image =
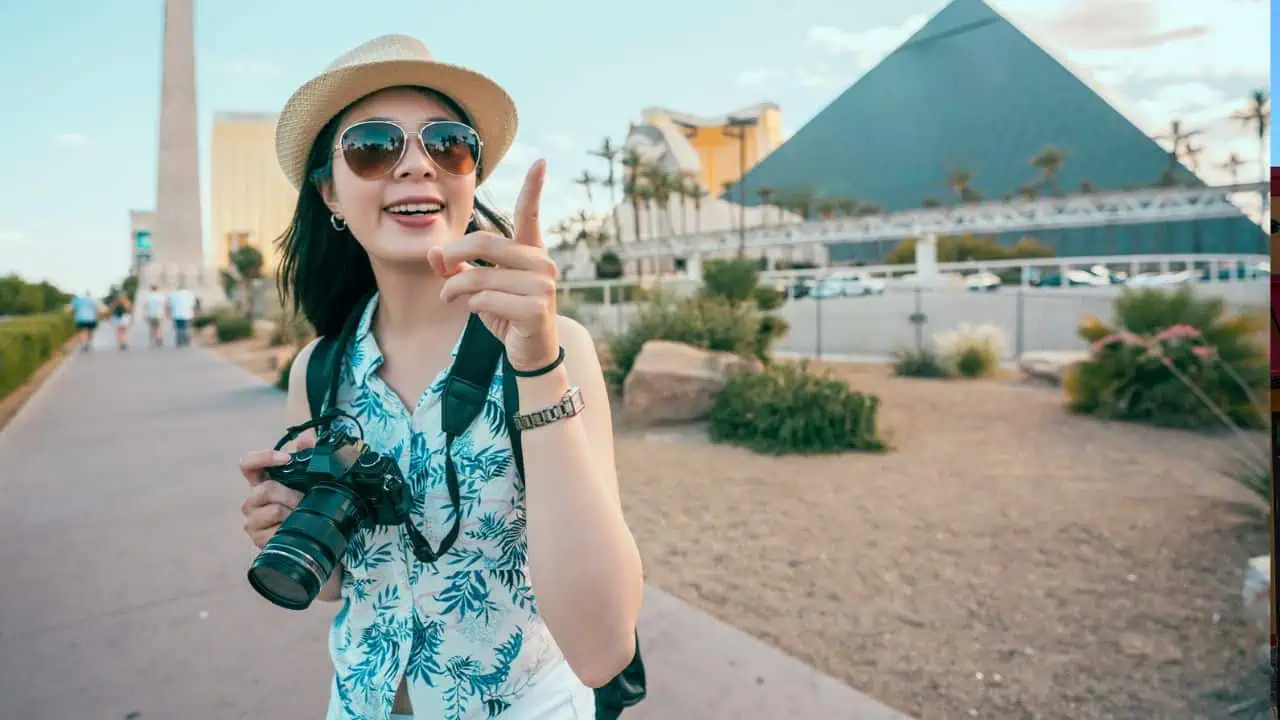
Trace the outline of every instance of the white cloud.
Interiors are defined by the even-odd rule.
[[[55,144],[66,146],[78,146],[86,144],[88,140],[87,136],[77,133],[59,133],[52,138]]]
[[[859,73],[864,72],[877,64],[923,26],[929,18],[923,14],[913,14],[897,25],[883,25],[859,31],[848,31],[832,26],[812,26],[808,32],[808,45],[825,54],[835,56],[853,56],[855,68]]]
[[[1220,80],[1244,80],[1264,86],[1268,81],[1270,56],[1269,17],[1265,3],[1230,3],[1195,0],[1161,0],[1158,11],[1153,0],[1058,0],[1057,4],[1043,0],[996,0],[1000,10],[1033,38],[1069,55],[1071,63],[1099,73],[1098,80],[1111,85],[1149,81]]]
[[[754,69],[740,72],[737,76],[736,83],[738,86],[748,88],[759,87],[779,78],[783,74],[776,70],[766,69]]]

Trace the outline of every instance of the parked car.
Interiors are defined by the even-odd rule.
[[[964,281],[965,286],[967,290],[977,292],[988,292],[997,290],[1003,284],[1001,278],[997,275],[988,271],[980,271],[967,276]]]
[[[851,296],[871,295],[884,293],[886,285],[884,280],[875,278],[864,272],[833,276],[842,286],[844,295]]]

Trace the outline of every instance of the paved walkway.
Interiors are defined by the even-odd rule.
[[[324,717],[330,673],[325,630],[338,604],[321,604],[299,614],[275,608],[252,593],[244,578],[255,551],[242,532],[239,510],[246,488],[234,466],[242,451],[272,443],[283,428],[281,393],[201,348],[147,350],[140,330],[131,351],[117,352],[101,330],[95,352],[75,355],[59,368],[0,437],[0,717],[28,720],[102,719],[285,720]],[[655,588],[648,588],[640,631],[650,679],[650,698],[623,716],[628,720],[711,720],[751,718],[817,720],[905,717]]]

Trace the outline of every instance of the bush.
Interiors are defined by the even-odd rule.
[[[304,316],[286,310],[274,319],[274,328],[269,341],[269,346],[276,347],[288,345],[301,346],[316,336],[314,330]]]
[[[216,339],[221,343],[236,341],[253,337],[254,331],[253,323],[250,318],[231,316],[219,316],[215,321]]]
[[[1157,288],[1125,291],[1115,304],[1115,319],[1110,325],[1093,316],[1082,321],[1078,334],[1091,344],[1089,359],[1077,364],[1064,380],[1069,410],[1108,418],[1145,422],[1166,427],[1201,428],[1229,426],[1260,428],[1264,423],[1263,409],[1257,402],[1268,374],[1268,351],[1263,339],[1266,320],[1260,313],[1228,314],[1221,298],[1197,298],[1189,286],[1172,292]]]
[[[194,317],[191,323],[193,329],[202,329],[207,326],[214,323],[217,319],[217,316],[213,314],[203,314]]]
[[[991,376],[997,372],[1006,347],[1003,334],[996,326],[988,324],[973,326],[967,323],[962,323],[953,331],[937,334],[934,339],[942,365],[948,375],[954,375],[971,378]]]
[[[894,374],[903,377],[934,378],[945,378],[949,376],[943,362],[935,352],[929,349],[904,349],[896,350],[893,354],[893,364]]]
[[[721,297],[699,297],[676,300],[659,293],[640,309],[637,316],[624,331],[611,337],[608,342],[613,365],[607,372],[608,379],[615,389],[620,389],[645,342],[657,339],[684,343],[708,350],[731,352],[746,356],[756,355],[760,320],[749,306],[734,306]]]
[[[776,309],[780,307],[785,299],[785,295],[771,286],[763,285],[758,285],[754,291],[754,300],[758,309],[765,313]]]
[[[771,362],[771,353],[773,344],[785,336],[791,326],[783,317],[772,315],[762,315],[759,319],[754,355],[765,363]]]
[[[75,331],[75,325],[71,315],[65,311],[16,317],[0,324],[0,398],[22,385],[71,338]]]
[[[755,297],[759,286],[759,265],[756,260],[746,259],[716,259],[705,261],[702,271],[702,295],[710,297],[721,297],[733,305],[737,305]]]
[[[299,349],[295,348],[288,358],[281,366],[275,387],[279,389],[287,392],[289,385],[289,379],[292,365],[297,356]]]
[[[826,373],[819,375],[810,371],[806,360],[798,363],[781,363],[770,365],[762,372],[743,372],[732,375],[718,395],[711,413],[711,438],[715,441],[735,444],[768,454],[808,454],[838,452],[852,450],[884,450],[885,445],[878,435],[876,422],[879,400],[874,396],[853,391],[848,385]]]

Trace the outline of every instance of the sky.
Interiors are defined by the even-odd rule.
[[[381,33],[417,35],[442,60],[475,68],[498,80],[516,99],[521,123],[514,148],[482,189],[500,207],[510,210],[528,165],[541,156],[549,163],[542,215],[547,226],[588,205],[581,188],[571,182],[585,169],[599,175],[604,163],[585,154],[607,136],[618,144],[646,106],[714,116],[765,100],[781,105],[785,134],[793,133],[945,5],[948,0],[792,0],[783,6],[762,0],[651,0],[643,5],[555,0],[537,2],[386,0],[362,6],[325,0],[209,0],[197,2],[196,29],[200,155],[207,241],[209,141],[213,113],[223,111],[278,111],[293,90],[346,50]],[[0,274],[16,272],[32,281],[46,279],[68,290],[101,293],[126,275],[129,262],[129,209],[152,209],[155,195],[163,0],[0,0],[6,32],[0,47],[0,206]],[[1230,180],[1216,165],[1235,151],[1246,161],[1240,179],[1265,178],[1255,134],[1229,118],[1255,88],[1268,88],[1270,4],[1258,0],[992,0],[991,4],[1094,85],[1128,117],[1151,135],[1162,133],[1174,117],[1204,132],[1201,175],[1210,183]]]

